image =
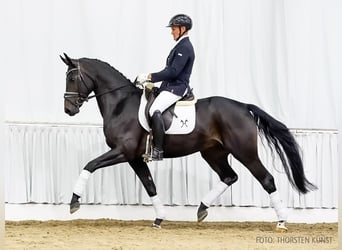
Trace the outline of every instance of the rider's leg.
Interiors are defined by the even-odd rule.
[[[164,136],[165,130],[164,123],[163,121],[161,112],[157,109],[153,114],[151,119],[151,123],[153,138],[153,142],[152,159],[155,160],[162,160],[163,158],[163,152]]]
[[[168,91],[162,91],[155,99],[150,108],[149,113],[150,117],[152,117],[154,112],[158,110],[162,113],[173,104],[182,98],[182,96],[179,96],[172,93]]]
[[[163,160],[163,151],[164,135],[165,131],[164,124],[162,117],[162,113],[169,107],[180,99],[183,98],[168,91],[162,91],[156,98],[150,108],[149,113],[151,119],[151,123],[153,139],[153,144],[154,144],[152,152],[152,160]]]

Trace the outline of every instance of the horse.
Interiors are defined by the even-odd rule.
[[[265,137],[269,147],[278,154],[289,181],[295,190],[303,194],[316,189],[315,185],[308,181],[305,175],[299,147],[293,136],[287,127],[257,106],[252,104],[243,103],[220,96],[213,96],[199,99],[195,104],[195,127],[191,133],[183,135],[165,135],[164,146],[164,158],[180,157],[199,152],[203,158],[216,173],[221,181],[202,199],[197,211],[197,220],[201,223],[207,216],[210,205],[230,186],[238,180],[238,176],[229,164],[228,158],[230,154],[244,165],[258,181],[269,195],[271,205],[275,210],[278,219],[276,230],[283,232],[287,230],[285,224],[287,217],[287,210],[280,198],[273,177],[265,167],[259,158],[258,153],[257,137],[260,133]],[[156,187],[147,164],[142,158],[146,145],[148,133],[138,122],[138,111],[143,90],[132,82],[116,69],[107,63],[97,59],[82,58],[74,59],[65,54],[59,58],[67,65],[66,80],[66,91],[64,95],[64,112],[72,117],[77,114],[85,101],[96,98],[99,110],[103,119],[103,130],[107,144],[110,150],[87,163],[81,172],[74,188],[70,204],[70,213],[76,212],[80,207],[80,199],[90,175],[98,169],[124,162],[128,162],[142,183],[151,200],[156,216],[152,226],[160,228],[162,222],[165,218],[165,211],[162,203],[158,197]]]

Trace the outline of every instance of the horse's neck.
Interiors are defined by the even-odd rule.
[[[94,92],[97,97],[96,97],[99,109],[104,121],[113,118],[123,112],[125,108],[126,103],[130,102],[122,103],[132,95],[131,91],[134,92],[134,88],[132,84],[118,71],[114,69],[105,69],[110,66],[106,64],[104,65],[98,65],[90,70],[91,74],[97,76],[94,80]]]
[[[132,105],[131,99],[137,96],[131,92],[135,92],[133,88],[132,89],[128,86],[121,89],[115,90],[117,88],[121,86],[116,87],[107,85],[106,87],[98,87],[94,94],[101,95],[97,97],[97,101],[99,109],[104,121],[108,120],[113,119],[121,114],[127,110],[127,107]]]

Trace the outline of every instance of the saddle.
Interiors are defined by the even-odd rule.
[[[164,122],[165,130],[165,134],[186,134],[191,133],[195,126],[196,115],[195,114],[195,104],[197,100],[194,97],[192,90],[189,90],[187,94],[181,99],[164,111],[162,115],[162,118]],[[146,143],[145,152],[142,156],[145,162],[152,161],[152,140],[151,121],[149,115],[149,110],[153,102],[159,93],[159,88],[154,87],[152,83],[146,85],[144,89],[144,93],[141,98],[141,101],[138,114],[139,121],[143,128],[149,132],[146,139]]]
[[[194,93],[193,95],[192,89],[189,89],[188,93],[178,101],[163,112],[162,117],[164,122],[165,130],[169,129],[172,123],[173,117],[179,118],[175,112],[175,106],[178,105],[182,106],[193,105],[195,100]],[[149,110],[156,97],[157,97],[160,92],[159,89],[152,84],[147,84],[145,87],[145,97],[147,101],[145,109],[145,114],[147,122],[148,120],[148,124],[151,128],[151,123],[149,114]]]

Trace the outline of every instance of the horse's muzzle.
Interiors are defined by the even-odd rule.
[[[78,112],[79,114],[79,108],[75,107],[69,108],[70,107],[65,107],[64,109],[65,113],[69,115],[69,116],[73,116],[77,114]]]
[[[80,109],[80,108],[83,104],[84,100],[84,98],[78,96],[66,96],[65,94],[64,99],[65,99],[64,104],[64,109],[65,113],[66,113],[71,116],[75,115],[75,114],[79,113]]]

